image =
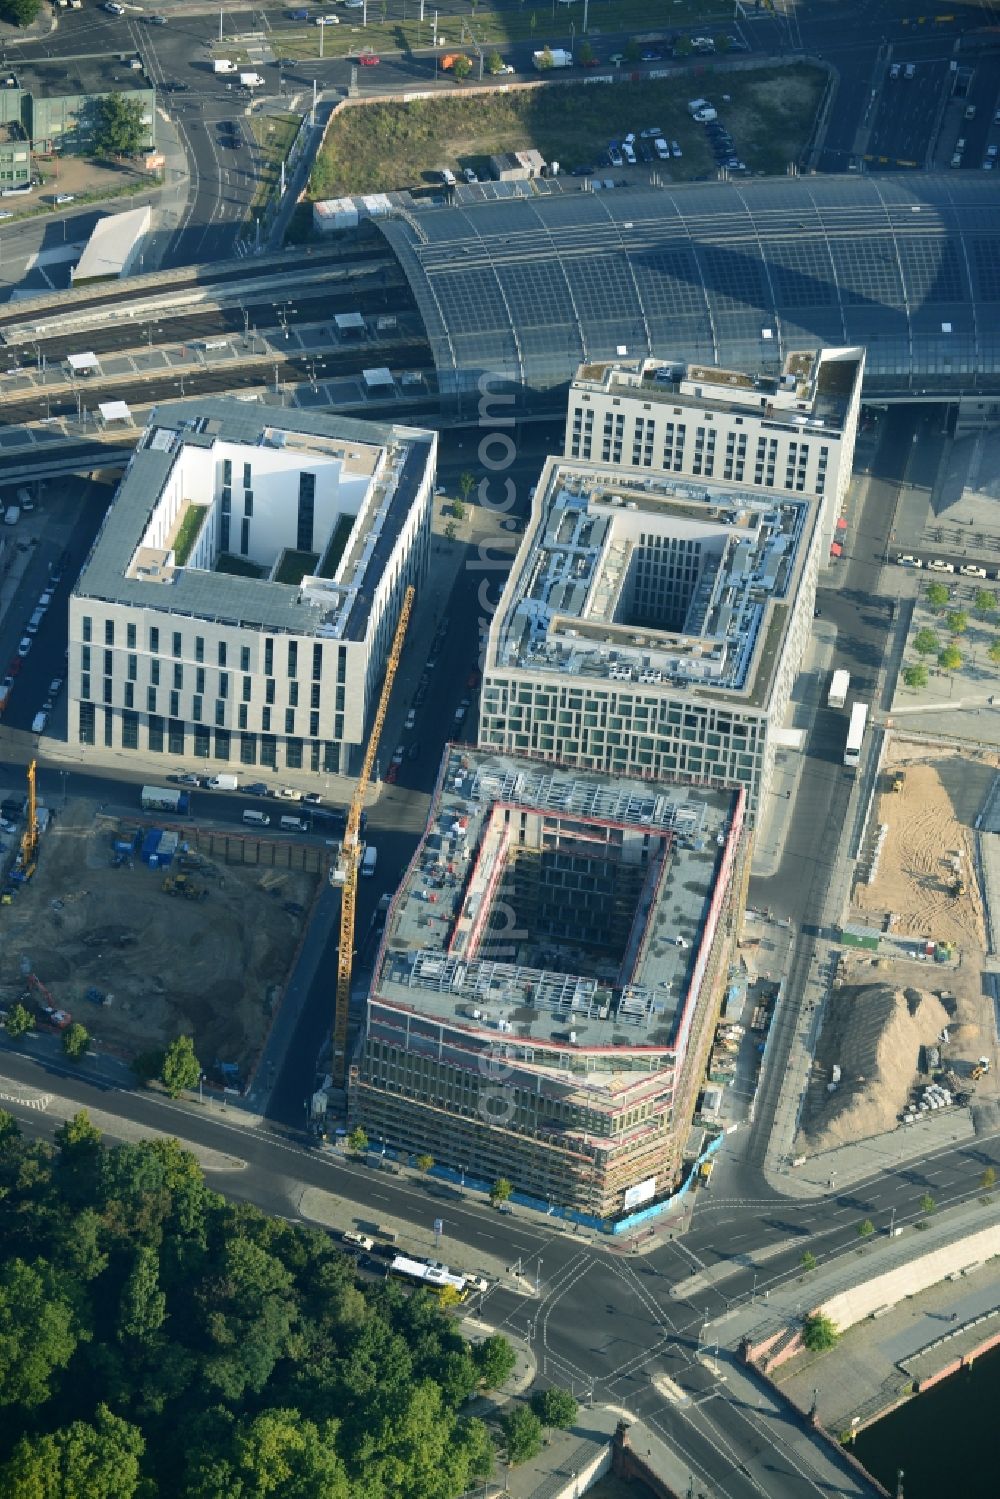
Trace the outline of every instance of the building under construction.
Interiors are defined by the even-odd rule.
[[[744,792],[565,772],[539,761],[450,748],[445,754],[425,833],[390,909],[371,987],[360,1055],[350,1073],[351,1118],[390,1148],[429,1155],[475,1179],[509,1178],[525,1194],[601,1219],[617,1217],[674,1188],[726,970],[732,927],[745,869]]]

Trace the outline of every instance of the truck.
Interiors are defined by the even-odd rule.
[[[207,789],[218,791],[236,791],[238,787],[238,780],[236,775],[232,773],[220,773],[207,780]]]
[[[845,706],[850,683],[850,675],[848,671],[841,669],[834,671],[828,695],[828,707],[841,709]]]
[[[540,71],[546,71],[551,68],[564,68],[573,66],[573,57],[570,51],[558,48],[546,48],[533,52],[533,63],[535,68]]]
[[[236,63],[229,59],[220,58],[213,60],[213,72],[216,74],[232,74],[237,72],[238,68]]]
[[[364,876],[372,876],[375,871],[378,855],[376,845],[368,844],[365,849],[360,873]]]
[[[188,814],[190,804],[188,792],[176,789],[152,786],[143,786],[141,792],[141,807],[147,811],[161,811],[179,814]]]
[[[264,77],[255,71],[239,72],[239,82],[242,87],[253,89],[264,85],[265,81]]]
[[[844,755],[844,765],[850,768],[856,768],[860,762],[860,756],[868,715],[868,705],[855,702],[852,707]]]

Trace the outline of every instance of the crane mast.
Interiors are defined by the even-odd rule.
[[[356,788],[348,810],[344,837],[335,868],[331,872],[331,881],[341,887],[341,908],[331,1072],[335,1087],[343,1088],[346,1078],[346,1055],[351,979],[352,975],[359,854],[359,836],[361,815],[381,736],[415,594],[415,588],[410,584],[405,591],[395,632],[386,663],[384,679]]]

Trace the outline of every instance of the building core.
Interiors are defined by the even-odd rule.
[[[427,566],[437,438],[431,431],[302,412],[265,409],[235,400],[211,399],[156,408],[136,448],[69,602],[69,736],[86,747],[210,760],[225,765],[350,773],[359,761],[406,585],[420,583]]]
[[[744,793],[563,772],[541,762],[450,747],[445,755],[424,835],[390,908],[370,990],[360,1058],[351,1073],[350,1109],[369,1135],[403,1151],[422,1153],[483,1181],[507,1176],[525,1194],[604,1221],[674,1188],[720,994],[744,854]]]

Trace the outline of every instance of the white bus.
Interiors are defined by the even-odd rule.
[[[466,1291],[466,1277],[454,1274],[445,1268],[441,1268],[397,1254],[390,1264],[389,1273],[432,1290],[439,1290],[446,1286],[451,1286],[463,1299]]]
[[[866,704],[856,702],[852,705],[851,714],[844,755],[844,764],[848,767],[857,767],[860,762],[860,754],[867,722],[868,708]]]

